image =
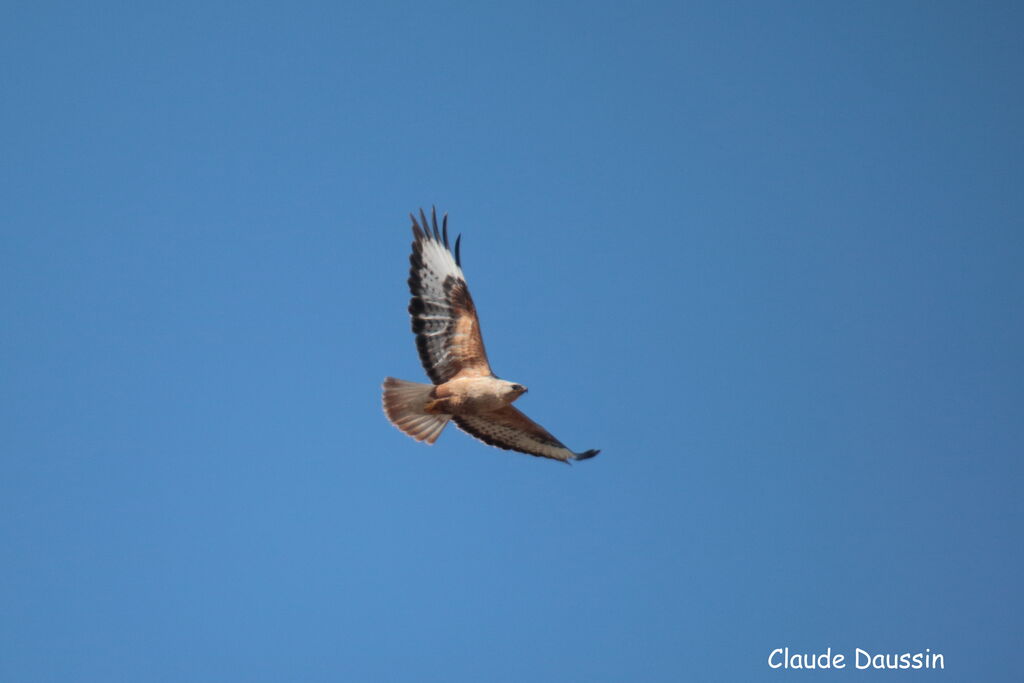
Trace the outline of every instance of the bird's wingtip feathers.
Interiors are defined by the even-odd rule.
[[[411,220],[414,239],[414,244],[426,240],[433,240],[442,245],[449,251],[453,253],[457,266],[461,267],[461,256],[460,252],[461,234],[456,237],[454,245],[449,241],[448,230],[448,213],[444,213],[439,224],[435,206],[432,206],[431,213],[429,220],[423,208],[419,208],[419,219],[414,212],[409,214]]]

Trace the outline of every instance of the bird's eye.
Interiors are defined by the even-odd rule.
[[[518,384],[512,384],[512,389],[516,391],[523,391],[524,387],[522,385]]]

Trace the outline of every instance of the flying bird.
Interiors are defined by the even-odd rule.
[[[433,444],[450,420],[466,433],[492,446],[565,462],[588,459],[598,454],[596,449],[575,453],[511,404],[528,391],[523,385],[498,378],[491,369],[484,347],[477,312],[461,268],[460,249],[461,235],[456,239],[453,252],[449,246],[446,213],[439,230],[436,210],[432,210],[430,225],[421,208],[419,221],[411,214],[413,236],[409,285],[412,297],[408,308],[421,362],[433,384],[418,383],[387,377],[383,384],[383,408],[390,422],[415,440]]]

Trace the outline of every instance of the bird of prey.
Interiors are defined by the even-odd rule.
[[[574,453],[547,431],[511,405],[528,390],[520,384],[500,379],[493,373],[486,355],[476,310],[461,268],[460,249],[461,235],[456,239],[453,252],[449,246],[446,213],[439,230],[436,210],[432,210],[430,225],[422,208],[419,221],[411,214],[413,236],[410,276],[408,282],[412,296],[409,308],[421,362],[433,384],[418,383],[387,377],[383,384],[383,408],[391,423],[415,440],[433,444],[449,421],[453,421],[461,430],[492,446],[565,462],[588,459],[598,454],[598,449]]]

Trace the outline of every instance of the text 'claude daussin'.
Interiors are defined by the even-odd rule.
[[[882,653],[873,653],[860,648],[855,648],[852,660],[855,668],[860,670],[873,669],[945,669],[944,655],[932,652],[928,647],[924,652]],[[833,652],[831,647],[820,653],[791,653],[789,647],[773,649],[768,657],[768,665],[773,669],[845,669],[850,661],[845,653]]]

